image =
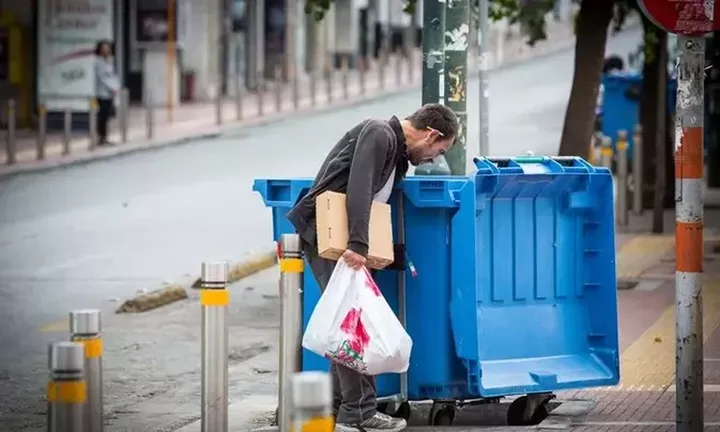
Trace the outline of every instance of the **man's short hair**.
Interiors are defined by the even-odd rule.
[[[430,128],[438,131],[446,138],[453,138],[457,137],[459,129],[459,124],[458,119],[454,112],[449,108],[443,105],[434,103],[425,105],[406,118],[416,130],[422,130]]]

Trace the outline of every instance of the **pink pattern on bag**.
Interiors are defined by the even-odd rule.
[[[379,288],[372,277],[369,271],[365,266],[363,269],[365,273],[366,276],[365,285],[372,290],[374,294],[378,297],[382,295],[380,290],[379,289]]]
[[[351,308],[343,320],[340,329],[349,336],[348,342],[352,350],[359,355],[362,356],[370,341],[370,337],[361,321],[362,309]]]

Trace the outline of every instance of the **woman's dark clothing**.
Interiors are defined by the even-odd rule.
[[[102,144],[107,142],[108,128],[108,121],[115,116],[115,110],[114,101],[111,99],[106,99],[98,98],[97,132],[98,136],[98,142]]]

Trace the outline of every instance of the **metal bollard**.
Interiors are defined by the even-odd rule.
[[[44,104],[38,107],[38,132],[36,146],[36,159],[41,160],[45,159],[47,138],[47,110]]]
[[[201,397],[202,401],[201,420],[201,431],[206,432],[228,432],[228,323],[227,316],[230,297],[227,287],[229,268],[228,262],[204,262],[201,269],[201,287],[200,300],[202,312],[202,382]]]
[[[403,57],[402,52],[399,48],[395,53],[395,58],[394,62],[395,66],[395,75],[397,85],[402,85],[403,67]]]
[[[328,58],[326,66],[326,85],[327,101],[329,104],[333,102],[333,83],[334,69],[330,58]]]
[[[66,108],[64,111],[64,117],[63,140],[63,146],[62,155],[66,156],[71,153],[72,129],[72,111]]]
[[[241,75],[236,72],[233,78],[235,95],[234,96],[235,108],[236,116],[236,120],[242,120],[243,116],[242,86],[241,81]]]
[[[314,63],[309,75],[310,80],[309,84],[310,98],[312,107],[316,107],[317,103],[317,78],[318,72]]]
[[[8,126],[6,146],[6,156],[7,164],[11,165],[16,163],[16,102],[12,99],[8,101]]]
[[[643,211],[643,187],[644,189],[643,161],[642,127],[636,124],[633,137],[633,187],[633,212],[637,215],[642,215]]]
[[[348,86],[349,72],[348,61],[347,57],[343,57],[341,64],[341,79],[343,95],[343,99],[349,99],[349,90]]]
[[[328,373],[316,371],[298,372],[292,378],[293,409],[292,422],[294,431],[330,432],[334,431],[334,420],[332,416],[332,379]]]
[[[362,57],[358,69],[358,73],[360,92],[361,96],[366,94],[366,70],[368,66],[368,61],[367,57]]]
[[[84,348],[82,344],[71,342],[56,342],[49,345],[49,360],[50,378],[47,389],[47,419],[49,432],[86,432],[84,415],[87,396],[87,390],[84,375]]]
[[[618,131],[617,150],[617,209],[618,221],[621,226],[627,226],[629,221],[628,218],[628,199],[627,195],[628,187],[628,169],[627,150],[628,146],[627,137],[627,131],[623,130]]]
[[[129,99],[129,91],[126,87],[120,90],[120,102],[119,106],[120,110],[119,115],[119,126],[121,138],[121,143],[127,143],[128,121]]]
[[[410,48],[408,52],[407,59],[408,73],[409,83],[413,83],[415,79],[415,72],[414,68],[415,52],[414,48]]]
[[[379,54],[377,62],[378,72],[378,77],[379,89],[385,89],[386,67],[387,59],[388,55],[386,51],[382,49]]]
[[[300,105],[299,88],[298,76],[297,71],[294,65],[290,69],[291,81],[291,90],[293,105],[294,110],[298,110]]]
[[[257,71],[256,83],[257,107],[257,112],[259,117],[262,117],[264,114],[264,100],[265,82],[264,77],[262,71]]]
[[[84,432],[102,432],[104,428],[103,401],[103,372],[102,367],[103,345],[101,334],[101,310],[78,310],[70,313],[70,325],[71,341],[83,344],[85,361],[84,366],[85,377],[87,388],[87,403],[85,409],[85,427]]]
[[[221,125],[223,122],[223,115],[222,111],[223,105],[222,91],[221,87],[218,82],[215,86],[215,96],[214,100],[215,110],[215,121],[216,125]]]
[[[98,143],[97,126],[98,105],[96,99],[91,98],[89,102],[89,146],[89,150],[92,151],[97,147]]]
[[[154,115],[153,100],[152,95],[148,90],[146,97],[146,138],[149,140],[153,139],[154,133]]]
[[[276,112],[282,112],[282,107],[283,87],[282,70],[280,65],[276,65],[274,69],[275,93],[275,108]]]
[[[280,265],[280,309],[281,313],[280,324],[279,379],[279,389],[278,418],[279,432],[288,432],[290,428],[292,399],[291,380],[293,375],[300,370],[302,327],[301,323],[302,315],[302,297],[304,264],[302,253],[300,237],[296,234],[283,234],[280,240],[280,250],[281,254]]]
[[[601,140],[601,165],[609,169],[613,169],[612,168],[613,148],[611,139],[607,136],[603,136]]]

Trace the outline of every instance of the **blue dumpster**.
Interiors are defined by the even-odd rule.
[[[614,150],[618,131],[625,129],[628,133],[628,159],[632,159],[633,139],[632,132],[639,121],[639,109],[643,75],[636,73],[623,73],[605,74],[602,79],[603,88],[602,109],[602,133],[612,139]],[[669,79],[667,99],[669,113],[675,113],[676,97],[676,79]]]
[[[609,169],[593,167],[579,157],[529,157],[504,159],[475,158],[476,172],[468,177],[432,176],[412,176],[397,186],[390,203],[396,216],[398,199],[402,195],[407,257],[416,267],[416,277],[406,270],[406,327],[414,342],[408,377],[407,397],[411,400],[461,400],[558,391],[568,389],[613,385],[619,382],[619,361],[612,180]],[[275,240],[282,233],[293,232],[284,215],[310,187],[311,179],[257,179],[254,186],[272,210]],[[398,311],[397,272],[392,270],[378,271],[377,282],[392,307]],[[304,309],[304,326],[321,292],[306,266]],[[389,396],[400,393],[399,376],[389,375],[378,378],[378,395]],[[311,353],[303,352],[303,369],[326,370],[327,361]]]

